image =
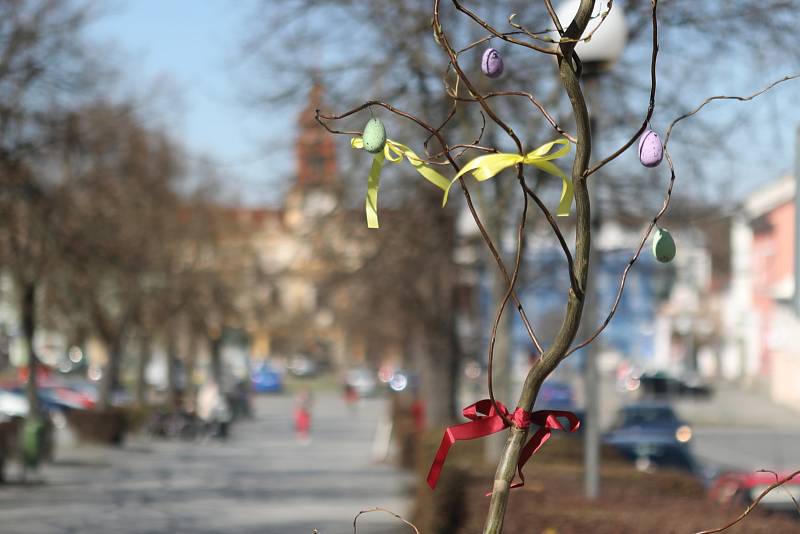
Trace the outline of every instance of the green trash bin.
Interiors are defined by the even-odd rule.
[[[44,421],[38,418],[27,418],[24,423],[21,435],[21,449],[23,461],[26,468],[31,469],[36,469],[41,461],[44,449],[45,433],[45,425]]]

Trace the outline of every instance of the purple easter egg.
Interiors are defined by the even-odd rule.
[[[491,78],[498,78],[503,72],[504,67],[502,58],[499,52],[493,48],[489,48],[483,54],[481,62],[481,71],[487,76]]]
[[[638,147],[640,163],[646,167],[656,167],[661,163],[663,156],[663,148],[660,138],[657,133],[651,130],[646,130],[640,139]]]

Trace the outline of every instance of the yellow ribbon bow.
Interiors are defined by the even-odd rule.
[[[380,182],[380,174],[385,160],[395,163],[401,163],[404,158],[426,179],[441,189],[445,191],[450,187],[449,181],[441,174],[424,164],[423,160],[419,157],[407,146],[387,138],[383,152],[375,154],[368,179],[368,184],[365,202],[366,217],[369,228],[379,228],[377,209],[377,199]],[[351,140],[351,146],[355,149],[363,149],[363,139],[358,137]]]
[[[573,195],[573,187],[571,182],[563,171],[553,164],[551,160],[560,158],[568,154],[570,150],[569,141],[563,138],[544,144],[532,151],[524,155],[509,153],[490,154],[477,157],[467,163],[449,183],[444,189],[443,206],[447,203],[449,190],[460,177],[469,172],[479,181],[488,180],[507,168],[519,164],[535,166],[547,173],[562,178],[562,190],[557,215],[562,216],[569,216]],[[565,145],[555,152],[549,153],[555,145]]]

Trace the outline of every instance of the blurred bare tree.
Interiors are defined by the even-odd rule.
[[[28,356],[27,396],[33,413],[38,413],[39,406],[35,380],[38,360],[33,343],[39,312],[38,305],[43,282],[58,257],[60,197],[50,169],[41,163],[54,144],[53,126],[58,117],[84,96],[90,94],[98,80],[104,76],[87,54],[83,33],[92,15],[86,3],[51,0],[1,0],[0,5],[0,267],[11,276],[18,296],[18,304]]]

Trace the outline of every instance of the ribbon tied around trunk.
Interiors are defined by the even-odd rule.
[[[526,429],[532,424],[540,426],[521,450],[517,464],[517,471],[521,482],[512,485],[511,489],[523,486],[525,481],[522,472],[522,468],[531,456],[539,450],[550,437],[553,429],[574,432],[579,428],[580,422],[573,412],[557,410],[526,411],[519,407],[511,414],[501,402],[496,402],[497,410],[490,399],[483,399],[464,408],[462,413],[470,422],[451,426],[446,429],[427,477],[427,482],[431,489],[435,489],[449,450],[457,441],[474,439],[484,437],[508,428],[507,419],[517,428]],[[557,417],[565,417],[569,423],[566,428]]]

